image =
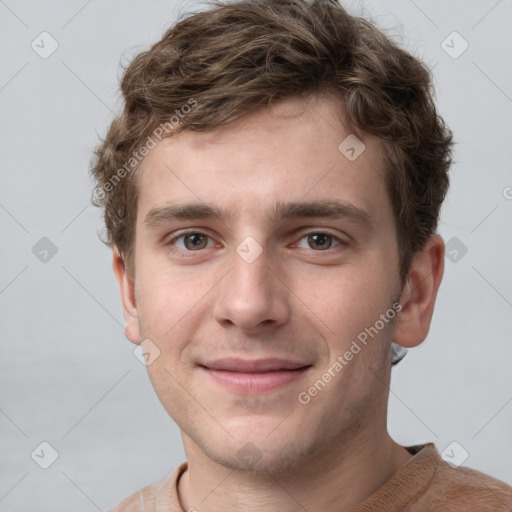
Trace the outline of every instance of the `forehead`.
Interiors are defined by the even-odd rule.
[[[329,97],[310,97],[305,99],[289,98],[276,104],[269,109],[261,109],[227,126],[207,132],[193,132],[187,131],[159,142],[144,159],[139,170],[139,217],[158,205],[197,202],[219,205],[224,211],[251,216],[261,213],[271,218],[270,211],[275,211],[277,203],[295,202],[307,200],[342,200],[374,216],[378,220],[389,207],[389,200],[384,184],[385,161],[381,140],[367,134],[358,138],[347,128],[343,120],[340,101]]]

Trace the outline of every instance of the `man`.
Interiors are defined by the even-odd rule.
[[[422,63],[398,47],[367,21],[351,16],[335,1],[246,0],[222,4],[179,21],[154,47],[134,59],[121,81],[126,106],[99,148],[92,172],[96,180],[95,203],[103,207],[115,274],[120,286],[128,340],[141,346],[151,381],[163,406],[181,429],[187,460],[160,483],[142,489],[119,504],[113,511],[402,511],[509,511],[512,507],[512,490],[506,484],[473,470],[448,466],[433,445],[402,447],[390,438],[386,426],[391,365],[399,358],[397,349],[415,347],[426,338],[443,272],[444,241],[435,233],[440,207],[447,191],[453,139],[432,104],[430,74]]]

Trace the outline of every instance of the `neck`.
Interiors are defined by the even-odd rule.
[[[340,512],[350,511],[380,487],[404,464],[411,458],[411,454],[392,440],[384,427],[380,436],[375,431],[358,433],[358,439],[341,440],[297,467],[278,474],[240,472],[226,468],[213,461],[184,433],[184,440],[189,470],[179,480],[179,495],[184,510],[199,510],[203,512],[242,512],[276,510],[287,512],[302,510],[336,510]]]

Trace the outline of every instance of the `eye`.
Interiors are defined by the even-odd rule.
[[[213,245],[213,241],[211,240],[209,236],[203,233],[195,231],[189,231],[176,236],[169,240],[169,244],[174,246],[181,250],[186,251],[196,251],[210,247]],[[207,243],[210,242],[210,245]]]
[[[304,247],[300,242],[297,245],[298,247],[309,248],[321,251],[327,250],[334,247],[341,245],[347,245],[343,241],[333,235],[329,233],[323,232],[312,232],[303,236],[300,240],[306,239],[306,243],[308,244],[308,247]]]

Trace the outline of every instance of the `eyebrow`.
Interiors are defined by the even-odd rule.
[[[276,203],[266,217],[273,223],[283,219],[306,218],[321,218],[338,219],[345,218],[371,230],[374,226],[371,216],[365,211],[350,203],[340,200],[318,200],[320,201]],[[218,206],[206,203],[188,203],[184,204],[171,204],[151,209],[145,216],[144,224],[149,227],[156,226],[177,220],[217,219],[222,221],[232,219],[233,214]]]

